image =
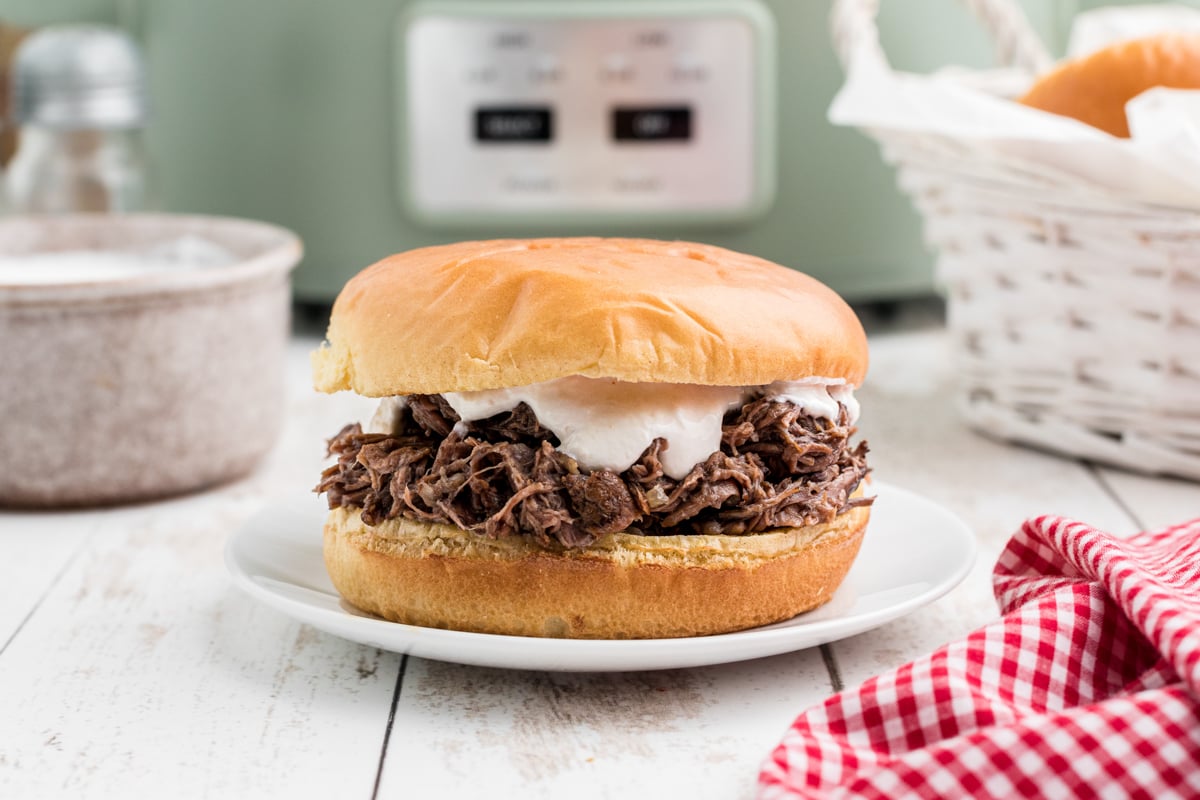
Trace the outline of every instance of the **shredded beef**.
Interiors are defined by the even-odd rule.
[[[442,439],[448,435],[459,420],[458,416],[441,395],[411,395],[407,397],[409,414],[413,420],[425,433]]]
[[[566,475],[563,479],[572,506],[579,518],[579,526],[592,535],[624,531],[641,516],[630,491],[620,476],[610,470],[597,470],[587,474]]]
[[[365,434],[357,424],[346,426],[329,443],[329,453],[338,460],[323,473],[316,491],[326,493],[329,507],[361,506],[363,521],[372,525],[398,516],[451,524],[492,537],[529,535],[544,543],[558,542],[567,547],[585,546],[604,533],[627,531],[649,535],[692,534],[751,534],[774,528],[818,524],[872,500],[851,496],[867,473],[865,443],[849,446],[854,429],[843,406],[836,421],[808,416],[790,402],[758,398],[726,416],[720,449],[678,481],[664,473],[660,456],[670,443],[657,438],[631,467],[620,473],[604,469],[582,472],[575,460],[555,448],[559,443],[525,404],[486,420],[464,424],[441,395],[411,395],[397,434]]]

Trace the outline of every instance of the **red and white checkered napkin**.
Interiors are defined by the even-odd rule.
[[[1122,540],[1066,518],[1043,517],[1027,522],[1012,539],[994,569],[994,586],[1004,617],[929,655],[842,693],[801,715],[765,764],[758,781],[761,797],[880,798],[1044,797],[1200,798],[1200,520]]]

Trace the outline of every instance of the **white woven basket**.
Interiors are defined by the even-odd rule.
[[[1200,479],[1200,213],[1128,201],[1071,178],[1018,162],[997,162],[993,151],[983,156],[972,142],[922,133],[868,130],[924,218],[926,240],[938,253],[938,279],[947,289],[949,326],[961,379],[959,400],[968,423],[987,434],[1138,471]],[[993,37],[1003,65],[1036,75],[1052,62],[1019,8],[1010,0],[964,0]],[[886,67],[875,21],[878,0],[837,0],[832,16],[835,45],[844,63],[867,57]]]

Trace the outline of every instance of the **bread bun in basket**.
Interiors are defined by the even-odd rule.
[[[1026,105],[1060,115],[1074,118],[1119,137],[1130,137],[1130,131],[1125,111],[1126,103],[1144,91],[1158,86],[1183,89],[1200,88],[1200,33],[1168,33],[1113,44],[1084,57],[1068,61],[1040,78],[1020,102]]]
[[[397,518],[372,527],[364,524],[354,508],[333,509],[325,526],[325,561],[336,588],[352,605],[391,620],[421,626],[511,635],[581,638],[659,638],[703,635],[752,627],[790,618],[827,602],[845,576],[861,544],[870,509],[859,506],[824,524],[747,536],[689,535],[654,537],[618,533],[606,535],[585,549],[545,548],[522,536],[492,540],[454,527]]]

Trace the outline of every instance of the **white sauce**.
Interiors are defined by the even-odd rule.
[[[510,410],[523,401],[532,409],[539,422],[560,439],[559,450],[575,458],[583,469],[624,471],[636,461],[655,438],[663,437],[669,442],[661,457],[665,473],[678,480],[719,448],[724,414],[758,395],[795,404],[812,416],[836,419],[839,401],[846,406],[852,421],[857,419],[859,408],[851,387],[842,379],[811,378],[793,382],[776,382],[766,387],[730,387],[677,384],[632,383],[575,376],[523,387],[462,393],[443,393],[443,397],[464,421],[482,420]],[[403,397],[384,398],[367,431],[387,433],[396,431],[405,402]]]
[[[766,387],[762,394],[771,399],[791,402],[801,408],[808,415],[821,418],[836,419],[839,403],[846,406],[852,424],[857,421],[860,411],[859,403],[853,395],[853,387],[845,383],[844,379],[810,378],[790,382],[778,381]]]
[[[383,398],[370,421],[365,427],[364,432],[369,433],[377,433],[392,434],[399,430],[403,412],[408,406],[406,396],[394,396]]]
[[[575,376],[519,388],[467,393],[443,393],[446,400],[464,421],[482,420],[515,407],[520,401],[528,404],[541,424],[555,433],[560,441],[559,450],[575,458],[583,468],[622,471],[632,465],[656,437],[665,437],[670,444],[661,457],[665,473],[678,479],[720,447],[721,422],[726,411],[743,405],[743,388],[678,384],[629,383]]]
[[[236,260],[233,254],[216,243],[194,236],[184,236],[137,250],[84,250],[52,251],[0,256],[0,285],[40,285],[120,281],[160,272],[228,265]]]

